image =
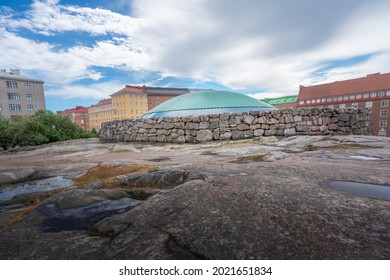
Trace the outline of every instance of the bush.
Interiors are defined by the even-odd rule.
[[[74,123],[70,119],[68,116],[59,116],[50,111],[42,111],[37,112],[34,116],[24,117],[15,117],[8,120],[0,116],[0,147],[7,149],[17,146],[33,146],[58,141],[62,141],[75,139],[97,137],[97,133],[96,130],[92,132],[85,132]]]

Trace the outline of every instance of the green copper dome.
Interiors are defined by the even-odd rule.
[[[198,91],[181,95],[167,101],[149,111],[143,116],[144,118],[161,117],[167,116],[172,117],[178,116],[195,115],[217,114],[235,112],[246,112],[260,110],[274,110],[275,108],[268,104],[243,94],[227,91],[220,91],[209,90],[205,91]]]

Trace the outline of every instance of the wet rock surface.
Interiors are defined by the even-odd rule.
[[[384,186],[390,185],[390,138],[363,136],[295,136],[283,138],[272,137],[235,141],[221,141],[194,145],[188,144],[142,144],[138,143],[100,144],[94,139],[71,141],[0,153],[0,193],[10,192],[20,184],[28,184],[38,174],[42,179],[58,176],[75,181],[82,176],[101,173],[99,168],[110,168],[105,178],[102,173],[98,182],[89,182],[79,187],[71,186],[55,190],[49,189],[6,196],[0,203],[0,259],[390,259],[390,200],[324,187],[326,182],[354,182]]]

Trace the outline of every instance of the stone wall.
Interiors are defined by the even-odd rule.
[[[182,143],[195,143],[215,140],[246,139],[267,136],[317,135],[350,134],[372,135],[371,111],[367,109],[322,109],[314,108],[296,110],[286,109],[271,111],[255,111],[248,113],[221,114],[197,116],[169,117],[150,119],[134,119],[120,120],[103,123],[100,135],[100,139],[104,142],[126,141],[149,142]]]

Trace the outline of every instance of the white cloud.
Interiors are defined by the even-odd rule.
[[[89,86],[71,85],[65,85],[55,88],[49,88],[45,91],[45,95],[52,97],[56,96],[61,97],[65,99],[80,98],[92,98],[97,100],[110,97],[108,96],[113,93],[113,89],[118,90],[124,86],[122,82],[116,81],[113,81],[105,83],[95,83]]]
[[[117,34],[131,36],[142,24],[143,20],[122,15],[108,10],[96,8],[96,9],[67,5],[61,5],[59,0],[51,0],[41,1],[35,0],[31,6],[31,10],[28,11],[25,18],[16,20],[8,19],[6,22],[8,28],[23,28],[45,35],[54,35],[58,32],[76,31],[78,32],[82,31],[90,33],[92,35],[96,35]]]
[[[84,79],[100,80],[105,74],[91,69],[95,66],[119,68],[125,70],[158,71],[164,77],[191,78],[197,81],[212,81],[234,89],[263,89],[266,91],[253,95],[262,98],[296,94],[300,84],[312,84],[363,76],[372,72],[389,72],[390,58],[390,37],[386,36],[390,25],[390,2],[383,0],[366,1],[362,0],[321,1],[303,0],[295,1],[269,0],[247,0],[243,1],[223,0],[159,0],[132,0],[130,17],[107,10],[64,5],[58,0],[39,1],[35,0],[25,18],[12,17],[13,10],[5,8],[0,9],[0,53],[8,53],[2,59],[2,67],[21,68],[30,71],[40,69],[44,79],[50,84],[58,84],[69,89],[68,83]],[[44,42],[36,42],[15,34],[21,28],[49,36],[56,35],[66,32],[86,32],[92,41],[95,35],[107,35],[106,39],[95,42],[88,46],[79,44],[68,47],[52,45]],[[374,53],[368,60],[361,63],[327,68],[321,76],[313,75],[334,60],[350,58]],[[129,9],[129,1],[119,0],[115,3]],[[73,88],[80,96],[84,96],[80,89]],[[92,90],[86,89],[87,94],[97,94]]]

